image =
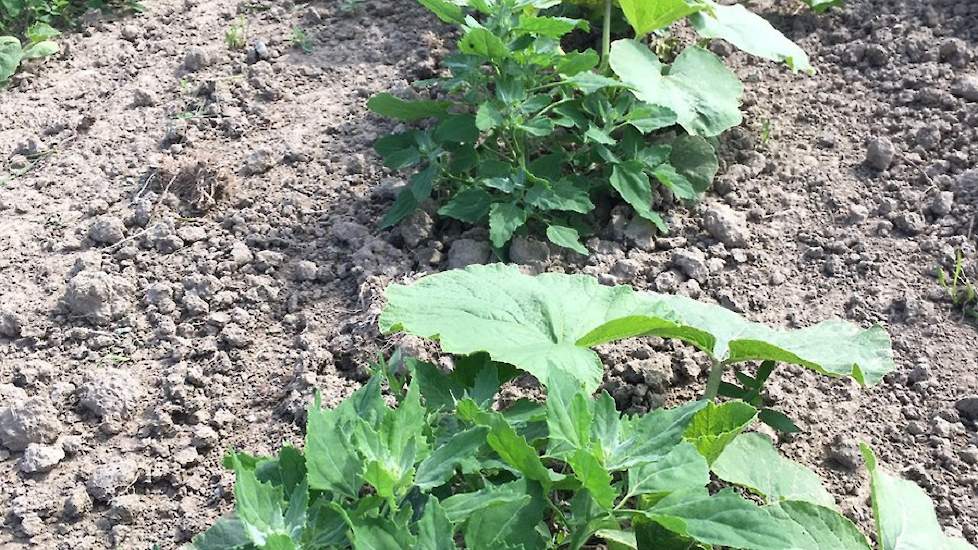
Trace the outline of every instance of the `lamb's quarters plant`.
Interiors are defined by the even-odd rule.
[[[567,376],[550,379],[545,404],[522,400],[494,409],[498,388],[513,372],[481,355],[458,357],[455,370],[446,374],[436,366],[409,358],[395,358],[409,377],[384,364],[369,382],[331,411],[316,403],[308,411],[304,452],[286,445],[273,457],[260,457],[238,452],[229,453],[224,464],[235,472],[235,511],[195,538],[190,547],[199,550],[295,550],[345,548],[378,550],[467,548],[472,550],[597,548],[649,550],[703,548],[738,548],[762,550],[870,550],[868,539],[839,509],[814,472],[780,455],[768,437],[751,431],[757,411],[745,404],[698,401],[641,415],[621,416],[610,394],[593,395]],[[956,550],[973,549],[966,541],[945,536],[938,523],[931,503],[920,487],[882,471],[868,447],[864,447],[881,550],[916,548]],[[390,397],[385,399],[382,390],[385,380]]]
[[[16,71],[23,61],[46,57],[58,52],[60,47],[52,40],[61,33],[53,27],[65,28],[75,25],[77,18],[88,10],[143,11],[142,5],[137,0],[0,0],[0,85],[4,84]]]
[[[631,337],[654,336],[682,340],[705,352],[713,363],[705,397],[713,398],[720,394],[740,398],[752,405],[761,405],[758,394],[777,363],[800,365],[829,376],[848,376],[865,385],[874,385],[895,368],[889,336],[879,325],[864,329],[842,320],[829,320],[807,328],[784,331],[748,321],[728,309],[679,296],[634,291],[630,286],[601,286],[593,276],[550,273],[536,276],[525,275],[513,266],[493,264],[429,275],[410,285],[391,285],[386,292],[388,302],[378,321],[383,332],[401,331],[438,340],[444,352],[455,354],[487,353],[492,359],[525,370],[545,383],[558,375],[575,379],[591,392],[599,386],[604,370],[593,346]],[[754,378],[738,371],[740,386],[721,384],[723,371],[751,361],[764,361]]]
[[[374,146],[388,168],[414,172],[381,224],[386,228],[399,222],[430,198],[437,202],[440,215],[470,224],[488,224],[492,243],[500,253],[515,232],[543,233],[556,245],[587,254],[580,238],[594,232],[596,204],[608,197],[628,203],[636,213],[666,232],[666,223],[654,206],[658,196],[669,194],[682,201],[696,200],[709,187],[719,167],[712,139],[743,121],[739,106],[743,85],[716,55],[696,44],[685,49],[670,63],[661,60],[643,39],[687,17],[703,39],[722,38],[752,54],[788,64],[792,70],[813,71],[806,54],[763,19],[740,6],[724,6],[708,0],[620,0],[620,4],[604,3],[600,49],[565,50],[562,44],[571,33],[590,30],[590,21],[553,15],[557,0],[418,0],[442,20],[461,27],[458,51],[444,59],[445,76],[414,83],[418,89],[430,88],[439,99],[399,98],[384,92],[370,99],[367,106],[375,113],[409,123],[432,119],[432,124],[381,138]],[[622,11],[637,37],[611,42],[612,9]]]

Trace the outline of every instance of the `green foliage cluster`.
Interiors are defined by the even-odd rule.
[[[459,50],[445,59],[446,76],[414,83],[417,88],[432,88],[442,99],[404,99],[382,92],[367,103],[373,112],[408,123],[434,119],[434,124],[381,138],[374,146],[389,169],[414,171],[409,183],[381,223],[385,228],[396,224],[432,197],[441,205],[438,214],[470,224],[488,224],[491,242],[501,250],[517,231],[540,232],[557,245],[586,254],[580,238],[593,232],[595,204],[607,197],[628,203],[636,213],[666,232],[666,222],[652,207],[657,193],[669,192],[679,200],[695,200],[709,187],[719,167],[712,139],[743,121],[739,106],[743,86],[718,56],[696,44],[683,49],[670,64],[659,58],[641,38],[686,18],[703,39],[721,38],[754,55],[786,63],[794,70],[812,71],[806,54],[763,19],[740,6],[724,6],[708,0],[620,0],[620,10],[638,38],[611,41],[612,4],[608,2],[603,21],[601,51],[564,49],[573,33],[590,31],[590,20],[558,16],[559,0],[418,0],[442,20],[460,26]]]
[[[138,0],[0,0],[0,84],[6,82],[16,71],[22,61],[50,56],[59,51],[59,47],[52,39],[61,34],[56,28],[67,28],[75,25],[78,17],[90,10],[142,11],[142,7]]]
[[[430,315],[460,310],[450,324],[464,318],[470,282],[488,287],[508,279],[510,290],[527,289],[508,304],[482,302],[464,338],[483,351],[459,355],[450,374],[431,364],[400,356],[379,365],[370,381],[331,411],[316,403],[309,409],[304,452],[287,445],[273,458],[231,452],[225,464],[236,473],[234,514],[221,520],[191,543],[197,550],[234,549],[526,549],[605,547],[611,549],[703,549],[708,548],[869,550],[870,542],[839,510],[815,473],[781,456],[768,438],[751,430],[761,411],[742,400],[720,403],[705,399],[640,415],[620,415],[608,393],[598,395],[560,366],[575,359],[564,337],[581,331],[571,325],[603,323],[577,342],[594,342],[614,336],[646,334],[653,324],[663,329],[662,309],[639,314],[653,303],[636,301],[639,295],[624,287],[609,289],[611,300],[602,300],[587,277],[559,275],[533,278],[506,267],[490,266],[429,276],[410,287],[393,287],[386,326],[406,316],[409,300],[443,292]],[[944,536],[928,497],[918,486],[881,471],[871,450],[864,446],[880,548],[973,549],[966,541]],[[743,340],[722,332],[722,316],[715,326],[703,317],[697,337],[689,325],[665,331],[696,345],[726,346],[729,357],[758,352],[789,362],[809,362],[788,351],[784,339],[771,342],[758,329]],[[856,338],[837,324],[838,342],[811,340],[807,357],[829,358],[855,352],[849,363],[864,367],[863,380],[873,380],[871,351],[886,356],[875,333]],[[521,399],[498,408],[498,388],[518,374],[518,369],[534,372],[548,387],[544,403]],[[535,339],[542,324],[548,325],[553,346],[539,347],[535,358],[525,350],[507,352]],[[560,286],[571,294],[557,303],[542,288]],[[528,368],[528,364],[547,360],[552,368],[545,372]],[[699,314],[717,314],[720,308],[700,304]],[[809,364],[832,374],[834,362]],[[593,303],[580,305],[581,292],[592,292]],[[460,330],[445,345],[458,350]],[[523,313],[509,318],[519,302]],[[486,330],[495,319],[497,332]]]

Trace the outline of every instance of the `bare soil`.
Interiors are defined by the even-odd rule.
[[[366,0],[348,12],[337,2],[146,1],[147,13],[115,21],[103,19],[64,39],[64,53],[20,74],[0,98],[0,276],[0,426],[26,426],[27,434],[0,432],[0,548],[175,548],[232,507],[232,477],[219,465],[225,448],[270,454],[285,440],[301,445],[304,407],[318,387],[327,403],[335,404],[362,382],[371,359],[397,345],[416,351],[422,343],[378,336],[375,325],[386,284],[453,266],[484,249],[485,233],[424,214],[391,231],[375,229],[405,179],[382,168],[370,145],[395,126],[366,112],[366,98],[379,91],[405,91],[410,81],[434,75],[454,36],[413,1]],[[754,7],[809,51],[820,73],[810,78],[714,45],[746,82],[746,122],[723,138],[723,173],[702,205],[663,205],[675,231],[652,239],[620,214],[590,246],[589,260],[553,252],[528,259],[531,269],[591,273],[608,282],[699,297],[776,326],[806,326],[833,316],[889,328],[899,370],[870,390],[789,367],[778,371],[769,393],[806,433],[780,439],[784,452],[821,472],[845,513],[869,526],[868,486],[854,449],[859,440],[873,444],[885,465],[922,485],[934,500],[943,525],[978,544],[978,431],[955,404],[978,391],[978,331],[952,308],[933,275],[961,250],[974,270],[978,205],[978,4],[968,0],[851,0],[845,8],[819,17],[789,2],[763,0]],[[705,374],[696,354],[673,344],[645,340],[600,350],[609,366],[606,385],[622,409],[646,409],[701,390]],[[725,247],[703,226],[704,213],[725,204],[747,220],[748,247]],[[241,16],[247,20],[248,48],[229,51],[223,32]],[[290,43],[293,27],[303,28],[311,41],[308,53]]]

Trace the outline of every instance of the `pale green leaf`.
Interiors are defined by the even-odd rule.
[[[613,287],[601,286],[595,278],[582,275],[545,274],[534,277],[523,274],[517,268],[493,264],[431,275],[408,287],[394,284],[387,289],[388,304],[379,319],[382,332],[401,330],[423,337],[440,339],[443,352],[464,355],[484,351],[496,361],[511,364],[532,374],[545,383],[555,373],[572,376],[592,392],[600,383],[603,367],[590,347],[624,338],[650,335],[685,340],[722,361],[772,360],[801,365],[832,376],[851,375],[861,383],[874,384],[894,368],[889,338],[880,326],[865,330],[841,321],[830,321],[812,327],[788,332],[749,322],[731,311],[683,297],[637,292],[626,286]]]
[[[704,487],[710,482],[709,467],[704,457],[689,442],[681,442],[667,454],[658,460],[646,463],[633,468],[628,471],[628,494],[632,496],[647,494],[666,494],[681,490]]]
[[[618,40],[611,45],[610,66],[623,82],[634,89],[636,97],[649,104],[665,107],[676,113],[677,121],[689,134],[709,137],[718,135],[742,122],[742,115],[739,109],[739,101],[743,91],[742,84],[717,56],[702,48],[694,46],[686,48],[668,69],[647,46],[635,40]]]
[[[664,28],[685,17],[707,8],[706,4],[698,0],[619,0],[620,6],[637,37],[643,37],[650,32]]]
[[[731,489],[725,489],[714,495],[710,495],[705,488],[671,493],[642,514],[665,528],[679,535],[692,538],[702,543],[737,548],[748,548],[754,550],[783,550],[793,548],[792,530],[786,530],[784,522],[778,521],[765,509],[757,506],[738,495]]]
[[[710,13],[696,13],[690,17],[690,21],[699,34],[705,38],[726,40],[738,48],[750,54],[786,64],[794,71],[815,72],[809,61],[808,55],[797,45],[772,26],[768,21],[739,4],[728,6],[711,3]]]
[[[612,485],[612,476],[593,453],[580,447],[567,460],[573,470],[575,478],[579,480],[584,488],[588,490],[597,503],[606,509],[610,509],[619,493]]]
[[[14,74],[19,66],[23,57],[23,53],[20,42],[17,38],[10,36],[0,36],[0,83],[4,82]]]
[[[455,24],[461,24],[464,20],[464,13],[461,7],[455,3],[448,0],[418,0],[418,2],[430,10],[441,20],[446,23]]]
[[[867,445],[861,444],[861,450],[870,475],[873,508],[881,550],[943,550],[974,549],[974,547],[959,539],[948,537],[944,534],[938,521],[932,502],[926,493],[914,483],[892,475],[880,468],[874,453]]]
[[[783,500],[804,501],[831,508],[835,506],[835,501],[823,486],[817,474],[798,463],[783,457],[765,435],[753,432],[740,434],[729,444],[711,466],[712,471],[722,480],[748,488],[766,498],[769,503]]]
[[[23,50],[22,58],[26,60],[43,58],[53,55],[59,51],[60,49],[59,45],[55,42],[48,40],[34,43]]]
[[[417,550],[453,550],[457,548],[454,542],[454,529],[438,499],[431,496],[425,506],[425,510],[418,522],[418,537]]]
[[[415,121],[431,117],[442,117],[446,115],[452,102],[439,100],[405,100],[385,92],[371,97],[367,104],[368,109],[382,116],[408,122]]]
[[[870,550],[871,548],[865,537],[851,521],[836,511],[810,502],[785,500],[765,507],[771,515],[792,532],[792,550]]]

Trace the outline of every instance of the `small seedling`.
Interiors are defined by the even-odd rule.
[[[772,136],[772,131],[773,127],[771,119],[767,118],[763,121],[760,135],[761,145],[767,145],[770,140]]]
[[[301,49],[304,53],[308,54],[312,52],[312,41],[304,29],[300,27],[293,27],[290,39],[291,46]]]
[[[963,317],[978,320],[978,292],[975,285],[966,275],[963,255],[960,250],[955,252],[955,262],[952,275],[950,277],[940,266],[937,271],[938,282],[946,292],[954,307],[962,313]]]
[[[227,30],[225,33],[225,42],[228,48],[232,50],[244,49],[247,41],[247,20],[243,17],[239,17]]]
[[[360,9],[362,4],[362,0],[342,0],[339,8],[341,13],[347,14],[351,14],[356,12]]]

